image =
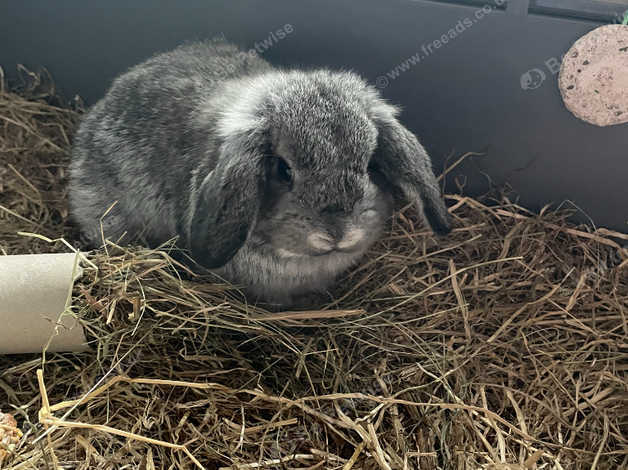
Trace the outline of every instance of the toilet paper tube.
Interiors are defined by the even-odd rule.
[[[82,255],[78,253],[66,253],[64,254],[44,254],[0,256],[0,354],[32,353],[69,351],[78,352],[88,349],[84,332],[80,324],[69,312],[73,284],[82,274],[83,270],[79,263]]]

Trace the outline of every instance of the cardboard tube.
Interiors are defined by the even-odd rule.
[[[82,327],[72,315],[65,313],[71,299],[71,294],[74,281],[82,275],[82,269],[79,265],[79,254],[74,253],[66,254],[44,254],[0,256],[0,354],[41,353],[44,349],[49,352],[72,351],[76,352],[87,350],[86,339]]]

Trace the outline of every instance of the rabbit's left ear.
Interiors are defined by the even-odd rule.
[[[194,260],[206,268],[218,268],[227,263],[243,245],[256,222],[265,185],[265,177],[264,156],[259,147],[251,140],[234,137],[226,140],[222,145],[218,162],[216,166],[200,185],[189,231],[189,243]]]
[[[378,131],[377,149],[374,156],[376,164],[391,184],[401,189],[408,201],[416,203],[431,227],[436,234],[443,235],[449,233],[451,229],[449,215],[432,169],[431,161],[429,156],[414,134],[401,125],[396,118],[397,109],[377,99],[376,104],[372,109],[372,117]]]

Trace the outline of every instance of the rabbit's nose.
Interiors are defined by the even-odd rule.
[[[345,211],[345,210],[342,205],[338,204],[339,203],[335,203],[327,206],[322,209],[321,213],[327,215],[336,215]]]
[[[313,248],[317,251],[322,252],[327,252],[331,251],[334,247],[334,239],[329,235],[325,233],[321,232],[315,232],[307,236],[307,243]]]
[[[337,243],[337,248],[341,250],[350,250],[362,242],[366,234],[364,230],[360,228],[353,228],[348,230],[341,240]]]

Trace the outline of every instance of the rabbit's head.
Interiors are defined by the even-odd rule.
[[[193,256],[209,269],[226,263],[248,239],[253,246],[272,251],[278,257],[290,258],[361,253],[379,236],[392,210],[392,195],[397,193],[417,204],[435,232],[442,234],[449,232],[448,215],[432,170],[429,157],[414,135],[396,120],[397,109],[383,101],[375,90],[353,73],[315,72],[278,72],[229,84],[221,96],[221,112],[216,124],[221,141],[218,164],[201,186],[190,235]]]

